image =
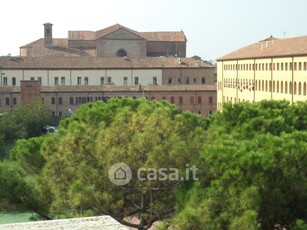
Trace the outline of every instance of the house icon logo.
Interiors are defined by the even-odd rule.
[[[124,163],[115,163],[117,164],[113,164],[109,170],[108,175],[111,182],[116,185],[121,186],[126,185],[130,181],[132,177],[132,173],[130,167]]]
[[[126,178],[126,171],[121,167],[119,167],[114,173],[114,179],[117,180],[125,180]]]

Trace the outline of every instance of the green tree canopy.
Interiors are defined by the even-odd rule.
[[[43,143],[43,150],[46,160],[46,164],[43,170],[44,181],[48,186],[54,198],[50,209],[52,213],[60,213],[73,215],[77,213],[94,214],[108,214],[123,223],[141,229],[148,229],[153,222],[169,216],[173,213],[175,200],[174,189],[181,182],[177,180],[137,180],[137,171],[141,168],[167,169],[174,168],[178,169],[179,177],[184,176],[187,165],[192,166],[199,159],[199,155],[203,145],[201,140],[209,121],[205,118],[191,113],[180,113],[175,106],[165,102],[148,102],[144,99],[139,100],[125,99],[112,99],[107,104],[100,102],[85,105],[75,112],[74,116],[62,121],[58,129],[58,133]],[[108,171],[114,163],[126,163],[132,169],[132,179],[127,185],[119,186],[112,184],[108,177]],[[129,224],[124,218],[129,216],[136,216],[141,220],[140,224]]]
[[[294,225],[298,219],[307,220],[307,143],[306,120],[307,102],[289,105],[286,101],[263,101],[258,103],[226,104],[221,113],[216,114],[204,140],[206,146],[201,156],[201,160],[198,167],[203,169],[200,181],[194,184],[193,188],[179,191],[177,197],[177,215],[172,223],[180,229],[270,229],[286,227],[288,229]]]
[[[4,112],[2,116],[0,116],[0,140],[2,136],[5,141],[8,142],[22,138],[28,138],[38,136],[42,134],[43,127],[49,123],[50,119],[50,114],[46,106],[41,99],[36,99],[24,104],[18,106],[12,110]]]

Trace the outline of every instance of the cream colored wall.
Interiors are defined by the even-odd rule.
[[[153,77],[157,77],[157,84],[162,86],[162,69],[134,69],[112,70],[9,70],[1,69],[2,76],[0,79],[0,86],[4,85],[3,84],[3,77],[6,77],[7,79],[8,86],[12,85],[12,77],[16,77],[16,85],[20,87],[20,80],[31,80],[33,77],[36,81],[41,76],[42,86],[51,86],[55,85],[55,78],[58,77],[58,85],[61,85],[61,78],[64,77],[65,79],[65,85],[77,85],[77,81],[78,77],[81,77],[81,85],[85,85],[85,78],[88,77],[88,85],[101,85],[101,77],[105,77],[105,85],[107,82],[107,78],[111,76],[111,82],[115,85],[124,85],[124,77],[127,77],[127,85],[134,85],[134,78],[138,77],[140,85],[153,85]]]
[[[160,69],[147,70],[145,69],[141,69],[137,70],[133,70],[133,74],[131,84],[134,85],[134,78],[137,77],[138,77],[139,81],[139,85],[149,85],[153,84],[153,77],[156,77],[157,79],[157,83],[158,85],[162,85],[162,70]]]
[[[71,77],[70,70],[48,70],[48,73],[45,79],[42,80],[42,85],[47,85],[51,86],[55,85],[55,79],[57,76],[58,80],[58,85],[62,85],[61,82],[61,78],[64,77],[65,79],[65,85],[71,85]]]
[[[1,73],[1,78],[0,85],[2,86],[4,85],[3,80],[4,77],[8,78],[7,79],[7,85],[10,86],[12,85],[12,78],[15,77],[16,79],[16,86],[20,86],[20,80],[24,80],[23,77],[23,72],[20,70],[2,70]]]
[[[281,100],[285,99],[291,102],[306,100],[307,96],[304,91],[304,84],[307,84],[307,70],[304,70],[304,63],[307,62],[307,56],[302,57],[286,57],[274,58],[252,59],[243,60],[219,61],[218,64],[218,108],[220,111],[222,102],[227,102],[256,101],[267,99]],[[250,89],[251,87],[241,89],[247,81],[249,85],[254,85],[254,90]],[[233,84],[229,84],[229,82],[238,82],[240,86],[233,87]],[[290,93],[290,81],[293,88],[292,93]],[[285,70],[285,62],[288,66],[288,70]],[[287,93],[285,93],[285,86],[287,83]],[[281,70],[281,63],[283,63],[283,70]],[[281,90],[281,81],[283,85],[283,90]],[[290,63],[292,63],[292,71],[290,68]],[[251,68],[246,69],[246,66],[250,66]],[[299,86],[301,86],[300,94],[299,93]],[[296,71],[294,68],[295,64],[296,62]],[[299,70],[299,65],[301,66],[301,70]],[[228,69],[231,65],[232,69]],[[279,70],[276,69],[278,65]]]

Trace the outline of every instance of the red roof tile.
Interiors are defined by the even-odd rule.
[[[45,47],[44,44],[44,39],[42,38],[38,40],[21,47],[19,48],[32,48],[31,51],[31,56],[34,57],[65,57],[92,56],[96,56],[96,49],[85,49],[69,48],[68,45],[68,39],[53,39],[52,47]]]
[[[227,60],[245,59],[256,58],[278,57],[289,56],[307,55],[307,36],[301,36],[303,37],[298,37],[283,39],[276,39],[272,38],[263,40],[257,43],[246,46],[226,55],[221,57],[217,59],[218,61]]]
[[[77,57],[0,57],[0,68],[7,69],[75,69],[141,69],[149,69],[178,68],[199,68],[195,66],[199,64],[196,60],[190,58],[161,57],[130,58],[124,58],[114,57],[110,58],[92,57],[81,57],[75,56]],[[214,67],[203,62],[200,63],[202,68],[214,68]],[[180,58],[180,64],[178,61]]]
[[[180,31],[182,32],[140,32],[140,34],[145,40],[150,41],[173,41],[171,42],[177,41],[186,42],[187,40],[185,35],[184,32]]]
[[[68,31],[68,39],[71,40],[96,40],[96,33],[92,31]]]

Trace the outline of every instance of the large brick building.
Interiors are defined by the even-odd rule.
[[[142,97],[146,97],[150,100],[160,100],[165,99],[172,103],[176,104],[179,109],[184,110],[189,110],[201,114],[207,114],[216,110],[216,87],[213,79],[214,67],[199,61],[189,58],[161,57],[131,58],[121,58],[77,57],[55,58],[11,57],[0,57],[0,112],[14,107],[23,101],[29,100],[29,97],[41,96],[49,107],[53,116],[61,116],[67,114],[69,109],[75,109],[81,104],[98,100],[107,100],[112,97],[119,97],[128,96],[136,98]]]
[[[61,57],[84,56],[111,57],[122,57],[126,56],[131,57],[142,57],[165,56],[169,56],[186,57],[186,45],[187,39],[183,31],[169,32],[138,32],[118,24],[96,31],[68,31],[68,38],[53,38],[52,33],[52,23],[44,23],[44,37],[21,47],[20,48],[20,56],[25,57]]]
[[[96,32],[86,31],[69,31],[68,39],[53,39],[52,34],[52,24],[46,23],[44,27],[44,38],[21,47],[19,57],[0,57],[0,112],[13,108],[19,104],[29,100],[34,97],[41,97],[48,106],[52,116],[60,117],[84,103],[100,100],[106,101],[110,98],[127,96],[135,98],[146,97],[150,100],[168,100],[182,110],[188,110],[200,114],[208,114],[216,110],[216,88],[214,80],[215,67],[203,61],[185,57],[186,53],[186,38],[183,32],[137,32],[118,24]]]

